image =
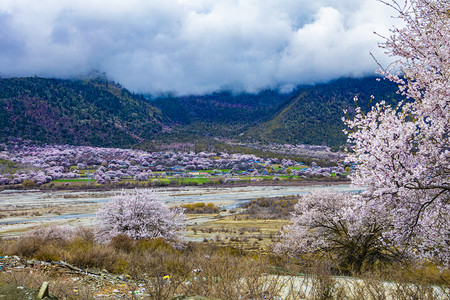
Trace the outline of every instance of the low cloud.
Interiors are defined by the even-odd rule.
[[[201,94],[225,88],[253,92],[267,88],[280,88],[286,90],[298,84],[321,82],[344,76],[372,75],[377,66],[368,53],[373,52],[380,62],[387,64],[389,60],[377,46],[380,40],[372,31],[386,35],[393,21],[390,16],[394,11],[374,0],[357,1],[257,0],[216,1],[200,0],[173,0],[159,1],[139,0],[129,1],[117,0],[105,2],[98,0],[65,1],[61,0],[33,1],[29,0],[3,0],[0,5],[0,76],[19,76],[71,77],[86,74],[93,70],[105,72],[109,78],[136,92],[191,94]]]

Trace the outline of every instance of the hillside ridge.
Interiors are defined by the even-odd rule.
[[[29,77],[25,78],[14,78],[0,79],[0,138],[16,137],[48,143],[102,146],[122,146],[131,145],[151,138],[162,129],[164,119],[159,110],[148,104],[142,96],[133,94],[116,83],[100,79],[88,80],[69,80]]]
[[[271,90],[265,90],[255,94],[242,93],[237,95],[227,91],[219,91],[208,95],[198,96],[186,96],[146,97],[132,93],[118,84],[102,78],[69,80],[29,77],[0,79],[0,139],[11,137],[28,139],[46,143],[117,147],[132,146],[151,141],[162,143],[171,143],[179,141],[200,140],[207,141],[216,138],[235,139],[241,141],[273,143],[324,145],[338,147],[345,144],[346,138],[342,131],[345,127],[341,119],[344,115],[343,110],[347,109],[351,115],[355,108],[353,99],[356,94],[359,98],[359,104],[366,112],[374,103],[370,103],[371,95],[375,95],[375,101],[384,100],[395,105],[401,98],[396,93],[397,87],[388,81],[370,77],[358,79],[341,78],[328,83],[306,86],[300,86],[289,94],[284,94]]]

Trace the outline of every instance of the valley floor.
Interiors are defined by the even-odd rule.
[[[89,227],[93,226],[95,214],[99,207],[110,199],[116,194],[118,190],[103,190],[99,191],[91,190],[84,191],[78,190],[63,190],[59,191],[33,190],[2,190],[0,196],[0,237],[16,237],[37,226],[53,223],[61,225],[85,226]],[[307,193],[314,189],[327,189],[344,192],[358,192],[361,188],[355,188],[347,184],[325,184],[312,183],[301,185],[283,185],[269,186],[265,185],[241,186],[237,185],[216,187],[198,187],[194,186],[178,187],[154,188],[159,198],[172,206],[190,203],[212,203],[221,208],[222,212],[206,219],[203,215],[199,217],[193,216],[189,217],[189,224],[208,223],[227,215],[229,210],[238,207],[241,203],[262,197],[272,197],[293,196]],[[198,236],[193,238],[198,240]]]

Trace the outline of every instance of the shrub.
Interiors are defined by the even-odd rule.
[[[206,203],[194,203],[190,204],[186,204],[180,206],[183,208],[185,213],[198,214],[204,213],[207,214],[211,214],[220,212],[220,208],[215,205],[212,203],[204,204]]]
[[[298,200],[296,196],[282,196],[284,197],[264,198],[260,198],[243,203],[239,206],[246,209],[240,214],[246,215],[251,219],[288,219],[291,217],[291,213],[294,211],[294,207]]]
[[[29,179],[25,180],[22,182],[22,186],[25,187],[34,187],[36,185],[34,181],[32,180],[27,180]]]
[[[109,244],[116,250],[123,251],[128,253],[132,251],[136,242],[133,239],[128,236],[124,234],[120,234],[115,236],[111,239],[111,240]]]
[[[77,266],[81,266],[85,268],[92,268],[105,269],[112,272],[116,272],[117,262],[119,261],[120,257],[116,251],[110,247],[106,246],[107,245],[94,244],[85,240],[81,238],[75,238],[67,247],[67,256],[66,260],[70,263]]]

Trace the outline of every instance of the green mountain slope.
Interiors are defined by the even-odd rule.
[[[158,110],[147,103],[142,96],[135,95],[115,84],[101,79],[93,80],[68,80],[35,78],[22,78],[0,79],[0,138],[11,137],[17,137],[49,143],[66,143],[80,145],[107,146],[122,146],[129,145],[152,138],[155,134],[161,131],[163,118]]]
[[[359,98],[358,104],[365,111],[369,110],[370,106],[374,104],[370,102],[370,96],[375,95],[375,101],[385,100],[391,104],[396,104],[402,98],[396,94],[397,87],[393,84],[384,80],[377,81],[374,77],[359,79],[341,79],[325,84],[303,87],[294,92],[285,103],[274,112],[270,120],[258,124],[249,129],[244,136],[248,138],[270,142],[300,144],[310,144],[335,146],[344,145],[346,138],[342,131],[345,127],[341,119],[344,115],[343,110],[347,109],[351,115],[354,111],[355,105],[353,98],[356,94]]]
[[[134,95],[119,85],[100,78],[93,80],[69,80],[34,78],[22,78],[0,79],[0,138],[17,137],[49,143],[103,146],[129,146],[144,142],[172,143],[177,142],[212,143],[216,137],[237,139],[243,141],[257,141],[298,144],[325,144],[331,146],[339,146],[345,144],[346,138],[342,132],[344,125],[342,121],[343,109],[349,110],[350,114],[354,111],[355,105],[352,97],[359,95],[359,104],[366,112],[373,103],[369,103],[370,95],[374,95],[376,102],[383,99],[395,104],[400,98],[396,93],[397,87],[386,80],[377,81],[374,77],[359,79],[341,79],[325,84],[301,87],[290,94],[281,94],[275,91],[266,90],[256,94],[232,94],[228,92],[219,92],[204,96],[164,97],[149,100],[140,95]]]
[[[262,121],[271,114],[274,108],[285,100],[287,96],[270,90],[266,90],[256,94],[249,94],[245,93],[234,95],[229,92],[218,92],[210,95],[198,96],[172,97],[163,97],[152,100],[150,103],[160,109],[161,111],[170,121],[168,125],[172,127],[175,133],[184,136],[187,134],[205,136],[211,136],[234,137],[245,131],[248,127],[252,126]]]

